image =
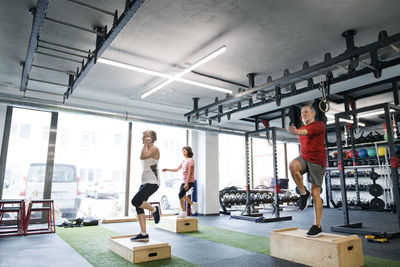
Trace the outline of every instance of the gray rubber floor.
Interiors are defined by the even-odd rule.
[[[0,267],[7,267],[12,266],[18,267],[23,266],[28,267],[55,267],[53,266],[62,267],[88,267],[92,265],[85,260],[85,259],[66,243],[56,234],[43,234],[39,235],[32,235],[17,237],[4,237],[0,238]]]

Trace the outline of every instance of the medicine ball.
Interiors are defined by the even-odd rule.
[[[395,146],[395,152],[396,154],[400,154],[400,146]]]
[[[367,157],[367,150],[364,149],[360,149],[358,152],[359,157],[362,158]]]
[[[343,159],[348,159],[349,158],[349,154],[348,151],[343,151]]]
[[[385,154],[385,147],[378,147],[378,155],[380,156],[384,156]]]
[[[333,162],[333,167],[337,167],[338,166],[338,162],[336,161]]]
[[[345,165],[348,166],[352,166],[353,164],[354,163],[350,160],[346,160],[348,161],[345,161]]]
[[[368,148],[367,153],[369,157],[373,157],[376,156],[376,149],[374,148]]]
[[[349,157],[352,158],[353,158],[353,150],[350,150],[349,153]],[[355,158],[359,157],[358,156],[358,152],[356,149],[355,154]]]
[[[338,152],[334,152],[333,155],[332,153],[333,159],[337,159],[337,156]]]

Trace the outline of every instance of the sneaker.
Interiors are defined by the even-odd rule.
[[[177,215],[177,218],[186,218],[187,217],[185,213],[186,212],[179,212],[179,215]]]
[[[197,213],[198,203],[197,202],[193,202],[193,204],[191,206],[191,212],[193,215]]]
[[[318,236],[322,234],[322,230],[321,227],[315,226],[317,225],[312,225],[308,232],[305,234],[309,237],[314,237]]]
[[[306,189],[306,194],[304,195],[300,195],[299,204],[299,209],[302,211],[306,210],[308,205],[308,200],[309,200],[311,196],[310,192]]]
[[[152,213],[154,220],[155,224],[158,224],[160,220],[160,217],[159,206],[155,206],[156,210]]]
[[[148,234],[144,235],[143,235],[140,233],[134,237],[130,238],[131,241],[136,242],[145,242],[149,241],[149,236]]]

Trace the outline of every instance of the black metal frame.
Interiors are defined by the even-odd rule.
[[[72,73],[67,71],[59,70],[46,66],[37,66],[43,69],[54,71],[65,72],[68,76],[68,88],[63,96],[63,101],[69,97],[94,65],[99,57],[100,57],[137,11],[141,7],[145,0],[125,0],[125,8],[120,17],[116,9],[114,13],[76,0],[68,0],[72,3],[110,15],[114,17],[112,28],[107,32],[107,26],[101,27],[96,27],[93,29],[88,29],[66,22],[46,16],[49,0],[38,0],[36,8],[31,8],[30,11],[34,16],[31,34],[25,61],[23,64],[23,68],[20,87],[20,91],[27,91],[28,80],[32,80],[29,76],[33,63],[35,53],[70,61],[80,64],[81,69],[77,68],[76,73]],[[56,23],[95,34],[97,35],[95,46],[95,50],[92,52],[70,47],[60,44],[43,40],[39,40],[40,29],[45,20]],[[74,56],[84,58],[80,60],[73,59],[52,54],[41,51],[37,51],[38,46],[43,49],[51,50]],[[87,55],[80,55],[65,51],[46,46],[38,45],[39,41],[49,44],[85,53]],[[62,85],[58,83],[46,82],[51,84]]]
[[[277,127],[272,127],[264,129],[246,132],[245,134],[246,150],[246,162],[247,166],[246,179],[246,206],[244,210],[241,215],[231,215],[231,218],[253,221],[262,218],[260,222],[275,222],[280,221],[291,220],[293,216],[287,216],[281,217],[280,215],[279,200],[280,202],[279,195],[277,160],[276,135]],[[274,189],[274,212],[275,218],[263,218],[261,213],[254,213],[250,200],[250,186],[252,173],[250,169],[251,162],[250,161],[250,156],[249,141],[251,136],[265,131],[267,137],[271,137],[272,141],[273,151],[273,160],[274,180],[275,184]]]
[[[34,13],[32,29],[29,42],[26,56],[25,61],[23,64],[22,77],[21,75],[20,91],[25,91],[27,85],[30,72],[33,62],[35,50],[37,49],[39,35],[40,33],[40,28],[42,27],[45,17],[49,2],[49,0],[38,0],[36,9],[35,9]]]
[[[379,32],[378,41],[362,47],[354,47],[354,40],[355,31],[352,30],[344,32],[343,36],[346,40],[347,50],[343,53],[336,57],[332,58],[329,52],[325,54],[324,61],[311,67],[307,61],[303,63],[303,69],[290,74],[286,68],[283,77],[274,80],[269,76],[266,83],[255,87],[249,86],[248,90],[239,93],[233,96],[227,95],[226,99],[220,100],[216,99],[214,103],[198,108],[198,107],[189,112],[184,115],[188,121],[204,118],[211,122],[214,120],[221,122],[221,117],[226,116],[229,121],[231,114],[271,102],[276,101],[278,107],[282,99],[288,97],[310,91],[319,88],[319,84],[313,85],[313,77],[319,76],[323,74],[328,75],[330,71],[341,63],[350,62],[348,66],[348,73],[335,78],[330,76],[330,84],[341,82],[359,76],[372,72],[377,79],[382,75],[382,69],[400,64],[400,57],[389,61],[379,61],[377,51],[392,44],[400,41],[400,33],[393,35],[389,37],[385,31]],[[359,65],[360,57],[365,54],[369,54],[371,60],[371,64],[360,70],[355,69]],[[275,92],[274,97],[261,97],[261,100],[256,103],[251,99],[253,95],[259,93],[272,93]],[[296,83],[300,82],[308,80],[308,86],[300,89],[296,88]],[[280,89],[284,87],[291,87],[290,93],[282,93]],[[236,109],[230,108],[236,104]]]
[[[339,126],[339,119],[342,118],[349,119],[350,115],[354,117],[359,113],[380,109],[380,110],[384,109],[384,114],[388,139],[389,152],[391,156],[391,175],[393,186],[393,194],[397,212],[399,232],[387,233],[389,238],[400,237],[400,215],[399,211],[400,205],[399,180],[399,176],[397,168],[400,167],[399,160],[395,153],[393,133],[391,127],[391,123],[390,110],[392,109],[396,112],[400,112],[400,107],[389,103],[385,103],[347,111],[341,113],[335,114],[335,123]],[[362,227],[362,223],[350,223],[347,201],[347,197],[345,175],[345,170],[342,153],[343,152],[342,145],[341,129],[337,126],[336,132],[338,155],[338,164],[341,187],[342,203],[344,224],[336,227],[331,227],[331,231],[359,234],[378,234],[383,232],[381,231],[375,231],[364,229]],[[353,155],[355,155],[354,147],[352,147],[353,151]]]

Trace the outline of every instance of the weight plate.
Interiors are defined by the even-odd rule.
[[[378,198],[373,198],[370,202],[370,208],[377,211],[383,211],[385,206],[385,205],[384,201]]]
[[[368,189],[369,193],[373,196],[378,197],[382,195],[384,191],[381,185],[377,184],[371,184]]]
[[[375,172],[371,172],[370,175],[370,179],[374,181],[376,181],[379,177],[379,175]]]

